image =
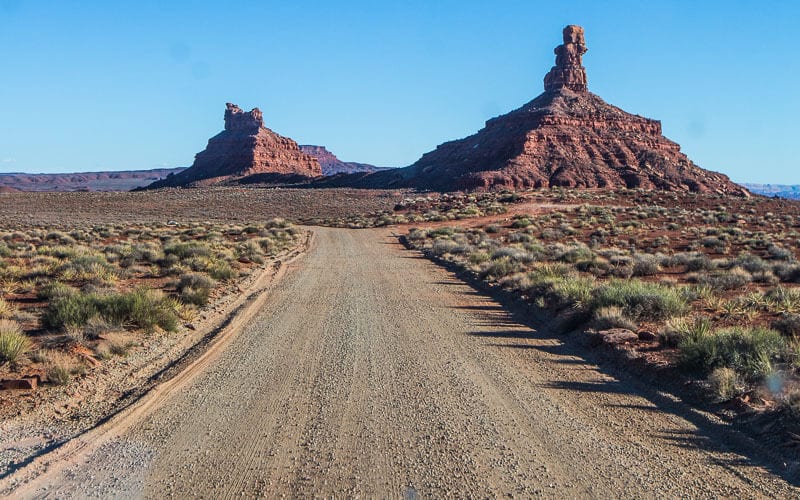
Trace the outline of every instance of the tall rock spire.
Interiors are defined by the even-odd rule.
[[[588,50],[585,44],[584,29],[576,25],[567,25],[563,31],[563,44],[554,49],[556,56],[556,64],[544,78],[545,91],[555,91],[565,88],[578,92],[584,92],[588,91],[586,71],[582,64],[582,57]]]

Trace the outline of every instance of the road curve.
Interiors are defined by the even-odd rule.
[[[721,445],[721,430],[634,380],[613,378],[557,341],[520,324],[496,304],[412,252],[403,250],[388,232],[318,228],[310,253],[276,286],[259,316],[226,345],[212,364],[122,433],[68,463],[58,465],[16,494],[40,497],[181,497],[298,496],[437,497],[446,496],[646,497],[797,497],[798,491],[778,476]]]

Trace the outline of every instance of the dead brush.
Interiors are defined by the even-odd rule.
[[[12,317],[16,311],[16,308],[10,303],[4,299],[0,297],[0,319],[6,319]]]
[[[62,386],[71,383],[76,366],[75,360],[67,354],[59,351],[54,351],[46,354],[46,374],[48,379],[52,384]]]
[[[103,343],[107,348],[110,354],[118,356],[127,356],[129,353],[131,348],[135,346],[136,342],[131,337],[119,332],[115,332],[111,333],[108,333],[103,336]]]

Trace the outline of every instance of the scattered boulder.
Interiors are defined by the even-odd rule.
[[[655,333],[650,331],[644,330],[642,330],[638,332],[638,339],[644,341],[648,342],[652,342],[658,340],[659,336]]]
[[[611,345],[624,344],[637,341],[639,340],[639,336],[634,332],[630,330],[622,328],[613,328],[611,329],[603,330],[596,333],[592,340],[592,344],[596,345],[607,344]]]
[[[6,379],[0,380],[0,390],[36,390],[39,381],[37,377],[24,377],[17,379]]]

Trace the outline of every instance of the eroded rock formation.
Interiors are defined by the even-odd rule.
[[[313,157],[301,151],[296,142],[291,139],[280,135],[263,126],[263,114],[257,107],[247,113],[233,103],[227,103],[224,117],[225,121],[225,130],[210,139],[205,150],[197,154],[193,165],[184,171],[151,184],[147,188],[173,187],[193,185],[206,185],[237,180],[258,175],[316,177],[322,175],[322,170],[318,161]]]
[[[629,113],[609,104],[588,91],[586,75],[581,58],[586,51],[583,28],[568,25],[564,30],[564,43],[556,49],[556,64],[545,78],[545,92],[519,109],[487,121],[484,128],[471,137],[442,144],[409,167],[369,175],[355,182],[366,187],[412,187],[445,191],[469,189],[552,187],[557,186],[584,188],[640,188],[747,195],[747,191],[732,182],[724,175],[699,168],[682,153],[679,145],[663,136],[660,122]]]
[[[586,69],[582,66],[582,57],[588,50],[585,44],[584,30],[581,26],[569,25],[563,29],[563,44],[555,48],[556,64],[544,78],[545,91],[556,91],[564,88],[579,92],[588,92]]]

